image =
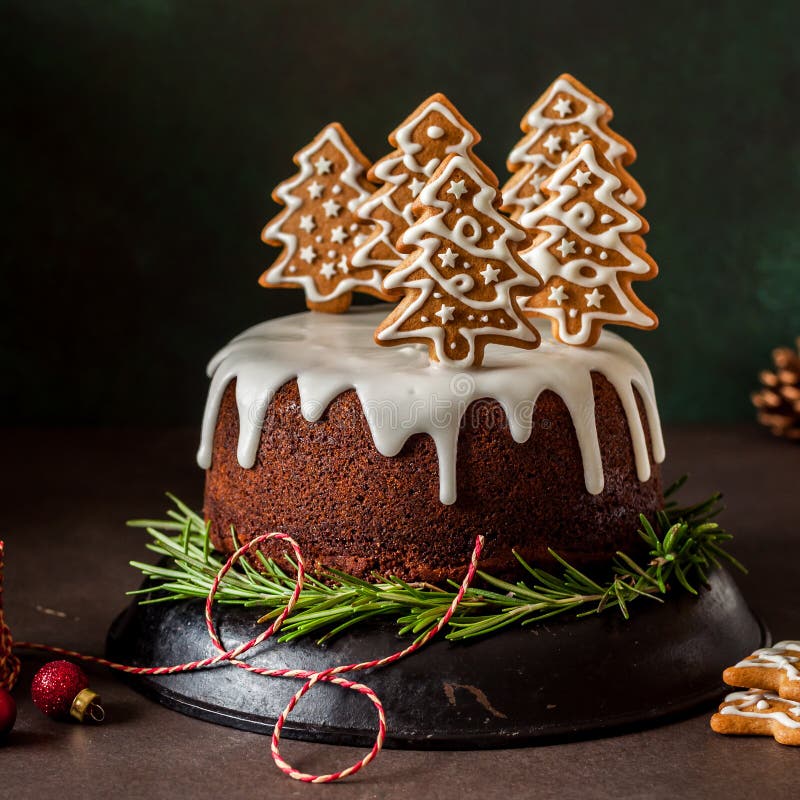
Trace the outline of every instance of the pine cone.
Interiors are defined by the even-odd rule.
[[[797,353],[788,347],[778,348],[773,351],[774,371],[765,370],[760,373],[759,378],[764,387],[751,395],[751,399],[757,410],[758,421],[769,429],[774,435],[800,442],[800,337],[797,341]]]

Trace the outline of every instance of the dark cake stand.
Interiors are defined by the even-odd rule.
[[[769,633],[750,610],[728,572],[717,569],[698,599],[678,590],[663,604],[639,600],[627,622],[616,609],[578,620],[567,617],[507,630],[465,643],[451,643],[439,637],[408,658],[381,669],[346,675],[373,688],[384,703],[388,725],[387,746],[401,748],[473,748],[496,747],[585,735],[601,735],[623,727],[645,724],[710,704],[722,695],[721,670],[769,641]],[[302,682],[296,680],[262,677],[228,666],[172,676],[131,678],[135,688],[177,711],[211,722],[260,733],[271,733],[276,718]],[[143,666],[176,664],[217,654],[207,637],[202,600],[131,606],[111,625],[107,649],[110,659]],[[289,717],[283,734],[299,739],[339,744],[372,745],[377,727],[374,707],[367,699],[351,691],[327,684],[315,686]],[[321,670],[339,664],[373,659],[399,650],[409,642],[397,636],[393,623],[358,627],[322,647],[308,639],[289,644],[268,641],[245,656],[257,666]],[[230,648],[255,636],[258,609],[220,606],[215,608],[221,639]]]

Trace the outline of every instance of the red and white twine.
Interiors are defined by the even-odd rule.
[[[383,658],[332,667],[322,671],[295,669],[270,669],[255,666],[241,659],[246,652],[275,634],[294,608],[303,587],[305,576],[305,563],[300,548],[294,539],[286,534],[273,532],[258,536],[232,554],[214,579],[205,603],[205,622],[212,644],[220,653],[215,656],[178,665],[155,667],[133,667],[59,647],[29,642],[13,642],[2,615],[2,587],[3,543],[0,541],[0,685],[11,688],[19,675],[19,661],[11,648],[43,651],[101,665],[133,675],[165,675],[216,667],[228,664],[262,676],[300,679],[305,681],[278,717],[272,734],[271,753],[274,762],[283,773],[293,779],[309,783],[330,783],[355,774],[372,761],[382,749],[387,729],[383,705],[371,687],[340,677],[343,673],[366,670],[391,664],[419,650],[447,625],[473,579],[485,538],[477,537],[467,572],[451,605],[436,625],[422,638],[403,649]],[[318,775],[301,772],[286,762],[280,754],[280,739],[285,722],[300,700],[318,683],[329,683],[355,691],[367,697],[376,709],[378,720],[378,731],[373,745],[369,752],[351,766],[336,772]],[[227,651],[220,639],[213,621],[212,607],[220,582],[235,563],[248,551],[270,539],[283,540],[291,546],[298,567],[294,589],[285,607],[269,627],[253,639]]]

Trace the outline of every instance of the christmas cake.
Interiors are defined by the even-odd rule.
[[[477,534],[487,537],[481,566],[498,576],[519,570],[514,552],[531,562],[547,562],[551,548],[577,566],[608,561],[617,550],[636,551],[640,514],[653,518],[663,504],[659,467],[664,451],[653,384],[646,362],[629,343],[603,328],[608,322],[652,329],[657,319],[631,291],[631,281],[652,278],[658,270],[644,246],[643,192],[622,167],[633,160],[634,150],[608,128],[610,109],[571,76],[561,76],[527,115],[525,145],[512,153],[513,174],[504,202],[496,176],[472,151],[480,136],[443,95],[431,96],[388,137],[394,149],[371,167],[339,124],[330,125],[294,157],[300,171],[274,192],[285,208],[265,229],[264,240],[284,247],[279,259],[261,278],[262,285],[304,288],[310,311],[264,322],[235,338],[209,365],[211,381],[198,460],[206,472],[205,510],[214,546],[225,553],[265,531],[280,530],[296,537],[309,563],[367,577],[375,571],[409,580],[436,582],[462,576]],[[353,290],[397,303],[334,313],[347,310]],[[522,195],[526,205],[516,214],[507,212]]]

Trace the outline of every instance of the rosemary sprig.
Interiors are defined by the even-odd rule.
[[[733,537],[712,520],[721,509],[719,496],[682,508],[672,498],[685,481],[683,477],[666,491],[667,502],[652,524],[642,515],[640,533],[650,552],[641,564],[625,553],[617,552],[604,579],[590,578],[552,550],[548,551],[559,567],[554,573],[528,564],[519,554],[514,554],[528,577],[513,584],[481,571],[477,572],[486,586],[469,588],[448,626],[447,639],[460,640],[488,634],[513,624],[526,625],[567,612],[581,617],[616,608],[627,620],[632,602],[644,597],[661,603],[675,583],[694,596],[707,581],[709,572],[725,560],[741,571],[746,569],[724,549]],[[318,577],[308,576],[294,612],[281,626],[281,642],[315,634],[321,642],[369,619],[385,616],[396,620],[400,633],[422,636],[441,619],[455,596],[457,584],[451,582],[445,587],[403,581],[397,578],[375,575],[372,583],[331,568]],[[164,558],[156,565],[136,561],[130,563],[150,579],[146,587],[128,593],[142,597],[141,604],[206,597],[216,575],[224,563],[210,547],[208,524],[175,496],[168,495],[176,508],[168,510],[166,520],[133,520],[128,525],[146,529],[151,538],[146,548]],[[220,583],[217,602],[266,609],[260,623],[278,615],[293,591],[295,563],[287,556],[291,575],[278,563],[257,552],[261,570],[241,559]]]

